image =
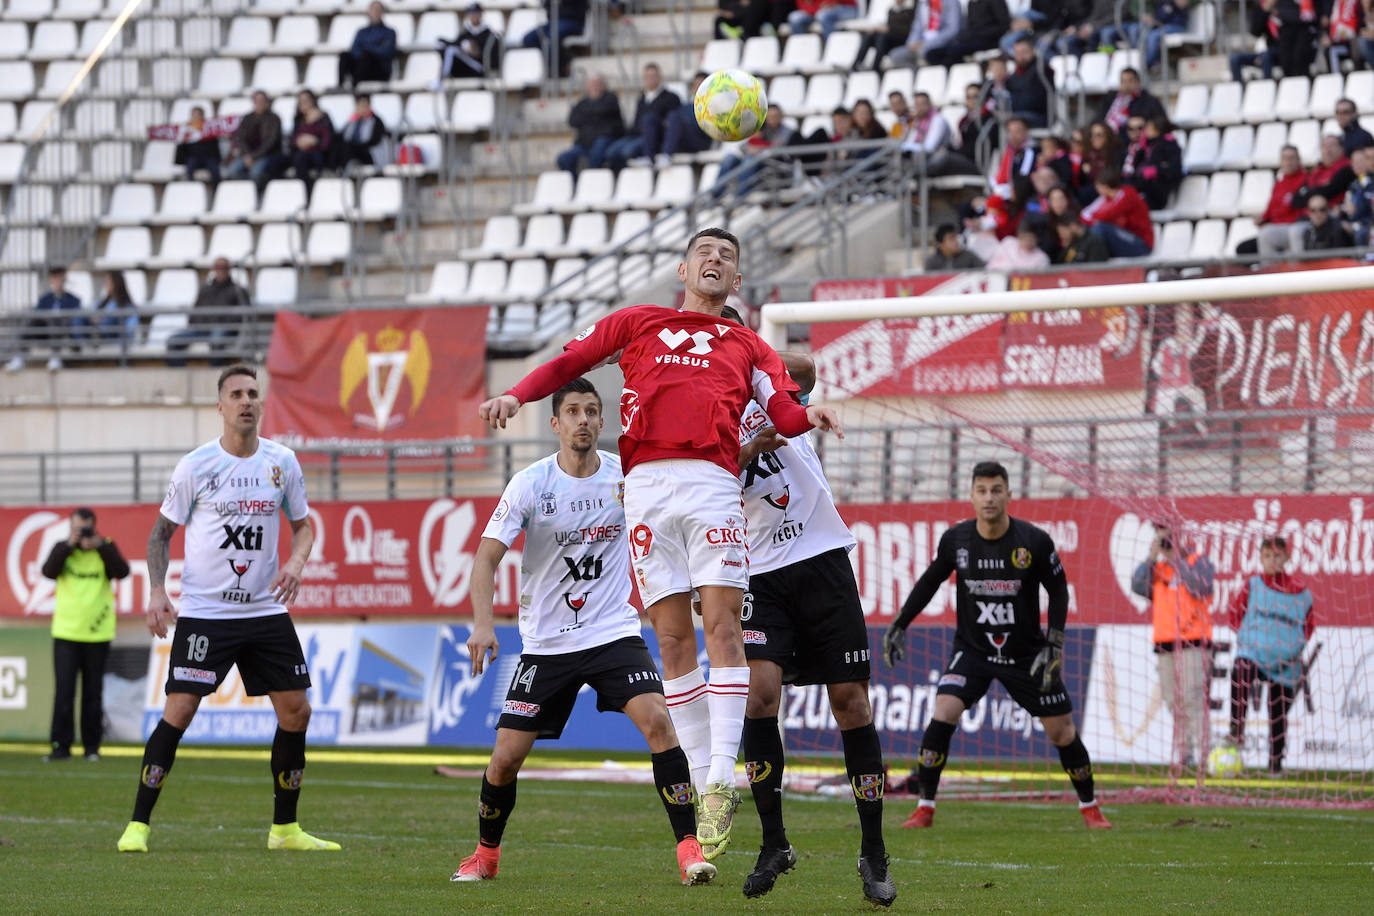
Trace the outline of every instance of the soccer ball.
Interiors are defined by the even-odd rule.
[[[700,85],[694,97],[694,110],[697,121],[702,130],[714,139],[727,142],[744,140],[756,133],[763,124],[767,102],[764,88],[760,80],[751,74],[741,70],[723,70],[710,74]]]
[[[1231,746],[1222,746],[1214,749],[1208,754],[1207,765],[1208,774],[1214,777],[1227,778],[1233,778],[1240,775],[1242,768],[1242,761],[1238,750]]]

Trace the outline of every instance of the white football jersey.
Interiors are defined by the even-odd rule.
[[[286,612],[286,607],[270,595],[270,586],[279,569],[278,550],[282,511],[293,521],[305,519],[309,512],[301,468],[293,450],[263,437],[254,456],[242,459],[226,452],[216,438],[179,459],[159,513],[169,520],[185,527],[185,559],[181,579],[181,617],[226,619],[258,617]]]
[[[773,452],[761,454],[741,472],[748,537],[750,575],[773,571],[838,548],[852,550],[856,542],[834,505],[832,493],[808,434],[787,440],[788,445]],[[740,439],[742,447],[772,422],[757,402],[750,402],[741,419]]]
[[[526,536],[521,565],[519,627],[525,653],[560,654],[603,645],[642,632],[638,615],[629,601],[631,587],[628,544],[624,511],[624,486],[619,457],[598,450],[601,466],[590,478],[573,478],[558,466],[556,453],[531,465],[513,476],[482,535],[510,546],[524,529]]]

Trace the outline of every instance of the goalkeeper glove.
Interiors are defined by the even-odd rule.
[[[906,630],[894,623],[887,630],[883,639],[883,657],[888,667],[893,668],[897,662],[904,658],[905,652]]]
[[[1040,669],[1044,668],[1040,689],[1042,693],[1050,692],[1055,682],[1059,677],[1062,670],[1062,663],[1064,639],[1064,631],[1052,628],[1046,634],[1048,644],[1042,648],[1035,658],[1029,673],[1034,676]]]

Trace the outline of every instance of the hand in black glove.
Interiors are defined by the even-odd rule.
[[[905,652],[906,630],[894,623],[887,630],[883,639],[883,658],[889,668],[894,668],[896,663],[904,658]]]
[[[1049,693],[1062,673],[1064,631],[1051,628],[1046,635],[1048,644],[1042,648],[1035,658],[1030,670],[1032,678],[1043,667],[1043,673],[1040,689],[1042,693]]]

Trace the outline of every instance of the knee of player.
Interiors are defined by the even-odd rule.
[[[869,702],[866,682],[851,682],[832,685],[829,689],[829,697],[833,714],[842,729],[860,727],[869,723],[872,717],[871,707]]]
[[[662,711],[657,710],[645,718],[642,723],[642,730],[647,743],[653,748],[667,747],[677,743],[677,736],[671,719],[665,707]]]
[[[1066,716],[1041,719],[1047,738],[1056,746],[1064,746],[1070,744],[1076,736],[1076,731],[1071,717]]]
[[[298,704],[292,704],[281,709],[278,714],[279,722],[282,728],[288,731],[306,731],[310,720],[312,710],[308,701],[302,697]]]

